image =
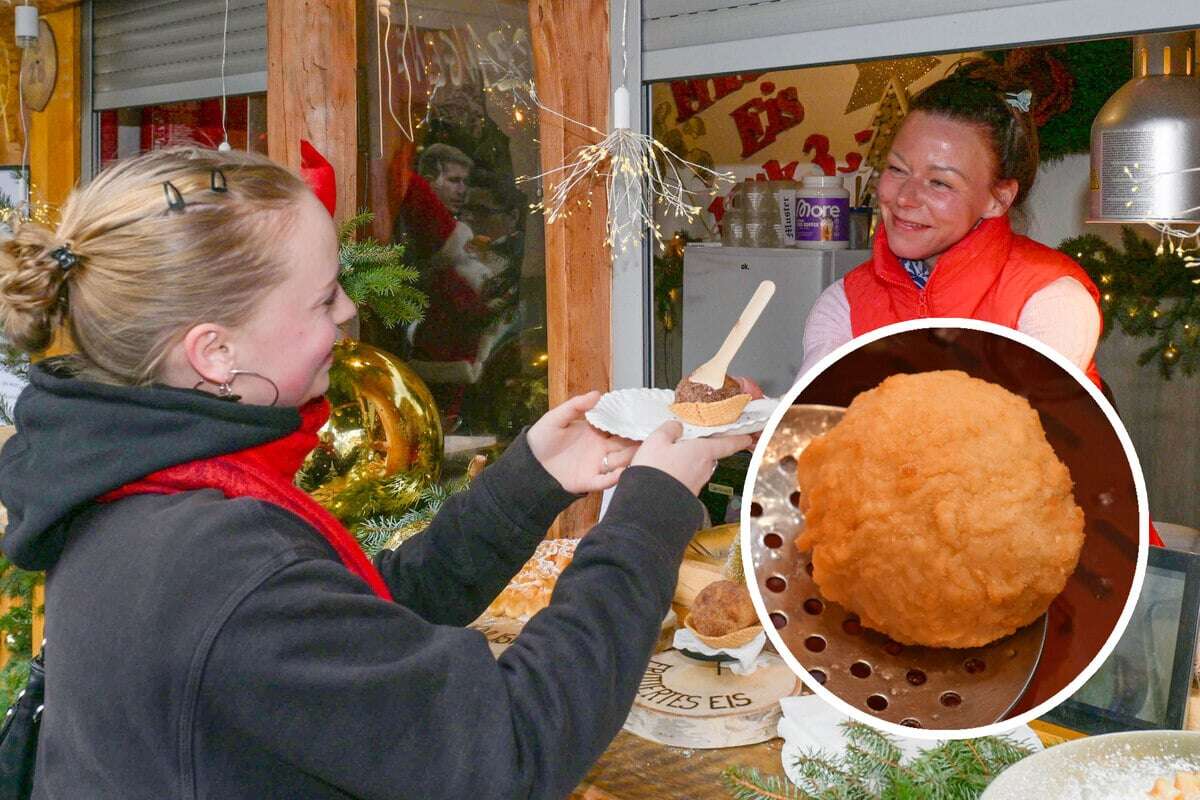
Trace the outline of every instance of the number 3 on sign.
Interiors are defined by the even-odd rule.
[[[829,151],[830,144],[827,136],[817,133],[809,135],[804,143],[803,150],[805,154],[815,151],[811,161],[822,169],[825,174],[829,176],[835,175],[837,172],[848,173],[856,172],[861,164],[863,157],[860,153],[853,151],[849,152],[845,155],[846,167],[837,167],[835,158]]]

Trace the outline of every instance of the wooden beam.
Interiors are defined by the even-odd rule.
[[[329,160],[337,174],[337,221],[342,221],[353,215],[357,204],[358,172],[356,3],[352,0],[267,0],[268,57],[268,149],[271,158],[296,170],[300,165],[300,140],[307,139]]]
[[[82,65],[79,60],[81,45],[82,22],[80,8],[74,7],[42,15],[54,34],[58,58],[56,83],[49,102],[41,112],[28,112],[30,180],[34,190],[32,200],[45,202],[57,207],[63,203],[80,178],[81,160]]]
[[[555,405],[569,397],[595,389],[605,391],[611,386],[611,355],[610,326],[612,278],[610,253],[604,244],[607,206],[602,183],[596,182],[591,207],[581,206],[569,217],[545,227],[550,404]],[[569,117],[605,130],[609,100],[609,17],[607,0],[530,0],[529,7],[536,85],[543,104]],[[540,141],[543,170],[562,165],[580,145],[594,143],[594,134],[543,111],[540,116]],[[573,505],[559,518],[554,535],[565,536],[580,535],[598,517],[599,497],[594,495]]]
[[[82,77],[84,65],[80,63],[82,32],[81,9],[75,4],[46,14],[43,7],[43,18],[54,33],[58,58],[56,83],[49,102],[42,111],[29,113],[28,122],[30,182],[33,189],[32,200],[48,203],[56,209],[62,205],[79,180],[81,171],[81,147]],[[32,628],[33,652],[38,653],[44,634],[44,583],[39,582],[34,590]]]

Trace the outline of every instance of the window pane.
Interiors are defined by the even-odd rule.
[[[532,76],[527,3],[508,0],[484,4],[437,0],[410,7],[410,27],[406,37],[403,6],[393,3],[391,23],[367,3],[370,90],[368,100],[369,137],[368,206],[375,216],[371,233],[377,240],[404,243],[408,262],[416,268],[431,303],[422,322],[389,330],[365,314],[362,320],[362,338],[405,359],[428,384],[443,416],[448,456],[504,443],[547,408],[547,371],[543,219],[529,212],[535,187],[517,184],[516,177],[540,172],[536,117],[513,90]]]
[[[213,148],[223,140],[222,105],[220,97],[198,100],[107,110],[98,113],[100,168],[116,160],[171,145],[192,144]],[[228,130],[229,143],[236,149],[247,149],[265,154],[267,150],[266,94],[255,94],[227,98],[224,128]]]

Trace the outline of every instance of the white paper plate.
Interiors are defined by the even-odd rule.
[[[982,795],[983,800],[1025,800],[1032,797],[1044,797],[1059,800],[1143,800],[1159,777],[1173,783],[1175,772],[1200,771],[1200,733],[1193,732],[1152,730],[1109,734],[1078,739],[1057,745],[1017,763],[1001,773]]]
[[[740,417],[732,423],[720,426],[704,427],[683,423],[670,412],[669,407],[674,401],[674,391],[665,389],[636,388],[619,390],[605,394],[585,416],[595,428],[632,440],[642,441],[666,421],[675,420],[683,424],[683,438],[697,438],[722,434],[742,434],[760,432],[778,403],[777,398],[761,398],[748,403]]]

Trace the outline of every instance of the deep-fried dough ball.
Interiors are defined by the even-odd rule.
[[[702,589],[694,600],[689,613],[690,625],[699,633],[705,636],[721,636],[757,624],[757,616],[747,589],[743,585],[727,580],[721,580],[712,583]]]
[[[874,389],[857,395],[840,424],[811,443],[798,460],[798,477],[806,523],[796,546],[812,551],[813,577],[825,597],[860,615],[862,623],[903,643],[962,648],[984,645],[1036,620],[1061,591],[1076,565],[1083,541],[1084,514],[1074,501],[1070,474],[1047,441],[1037,414],[1026,400],[997,385],[953,370],[891,376]]]

